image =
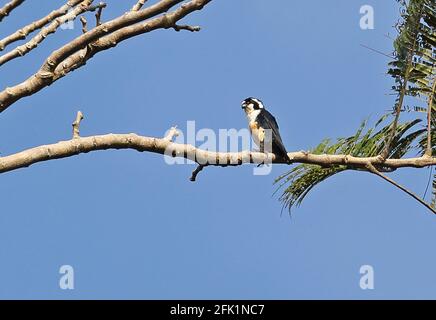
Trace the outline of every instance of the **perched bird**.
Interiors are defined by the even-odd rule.
[[[279,131],[279,127],[276,120],[273,115],[266,110],[261,100],[251,97],[250,97],[242,101],[242,108],[245,112],[248,120],[249,129],[254,141],[259,147],[261,152],[271,152],[280,158],[290,162],[286,149],[283,144]],[[266,146],[267,150],[264,150]]]

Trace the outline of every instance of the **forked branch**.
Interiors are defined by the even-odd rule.
[[[23,82],[14,86],[7,88],[0,92],[0,112],[4,111],[15,102],[27,96],[32,95],[55,82],[70,72],[82,66],[97,53],[112,48],[121,42],[133,37],[159,29],[177,28],[177,22],[196,10],[200,10],[212,0],[191,0],[184,3],[172,12],[164,13],[184,0],[161,0],[155,4],[138,11],[129,11],[120,17],[104,23],[88,31],[52,53],[46,60],[42,67],[33,75]],[[190,31],[198,31],[195,27]]]

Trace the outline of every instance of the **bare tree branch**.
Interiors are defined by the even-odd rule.
[[[91,6],[92,0],[83,0],[80,5],[77,6],[72,10],[66,14],[57,18],[48,26],[42,29],[36,36],[26,43],[17,47],[9,52],[0,57],[0,66],[12,60],[25,55],[34,49],[42,42],[46,39],[48,35],[55,33],[61,25],[69,21],[76,19],[76,17],[83,13],[87,11],[93,11],[107,5],[103,3],[96,6]]]
[[[285,159],[281,159],[272,154],[246,151],[240,152],[216,152],[199,149],[191,145],[176,143],[172,142],[168,137],[160,138],[141,136],[133,133],[129,134],[110,134],[76,138],[68,141],[62,141],[54,144],[41,146],[23,151],[13,155],[0,157],[0,173],[6,172],[29,166],[36,163],[53,159],[58,159],[92,151],[112,149],[132,149],[143,152],[149,152],[169,155],[173,157],[182,157],[204,165],[218,166],[222,167],[240,165],[245,163],[262,164],[267,160],[274,164],[287,164]],[[375,167],[379,165],[392,169],[407,168],[421,168],[436,165],[436,157],[425,157],[394,159],[389,159],[385,161],[379,157],[356,157],[345,155],[312,154],[305,151],[287,153],[292,162],[319,165],[325,167],[336,165],[343,165],[353,169],[358,168],[367,170],[369,164]],[[76,120],[78,127],[80,117]]]
[[[159,17],[141,23],[137,23],[149,19],[169,10],[169,9],[184,0],[162,0],[155,4],[139,11],[131,11],[126,13],[120,17],[102,24],[99,26],[78,37],[66,45],[52,53],[47,59],[39,71],[23,82],[0,92],[0,112],[2,112],[14,103],[24,97],[32,95],[56,81],[64,76],[68,73],[82,66],[98,52],[114,47],[120,42],[138,35],[162,28],[166,29],[174,27],[178,21],[194,11],[200,10],[212,0],[192,0],[183,4],[177,9],[170,13],[165,14]]]
[[[143,152],[150,152],[175,157],[182,157],[197,163],[197,167],[192,173],[190,180],[195,182],[199,173],[207,166],[237,166],[246,163],[261,164],[267,162],[274,164],[288,164],[301,163],[317,165],[324,167],[341,165],[351,169],[365,170],[377,175],[408,194],[436,214],[436,210],[415,194],[380,172],[376,167],[380,166],[387,171],[393,171],[399,168],[411,167],[418,168],[436,165],[436,157],[430,157],[426,155],[417,158],[385,159],[379,156],[362,158],[346,155],[311,154],[305,151],[287,153],[290,160],[277,157],[273,154],[246,151],[240,152],[215,152],[199,149],[191,145],[172,142],[178,134],[177,127],[172,127],[163,138],[141,136],[134,134],[111,134],[86,137],[80,137],[80,125],[83,118],[82,112],[78,111],[76,118],[72,125],[73,129],[73,136],[71,140],[41,146],[25,150],[21,152],[0,158],[0,174],[30,166],[36,163],[69,157],[84,153],[101,150],[116,149],[131,149]]]
[[[73,8],[78,4],[84,0],[71,0],[56,10],[52,11],[51,13],[44,17],[18,30],[17,31],[1,40],[0,41],[0,51],[4,50],[8,45],[15,42],[19,40],[25,39],[28,35],[36,30],[40,29],[55,19],[67,13],[69,9]]]
[[[4,7],[0,8],[0,22],[2,21],[4,17],[8,16],[12,11],[13,10],[19,6],[25,1],[23,0],[11,0],[11,1],[7,3]]]

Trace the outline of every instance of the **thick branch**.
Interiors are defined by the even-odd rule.
[[[29,166],[36,163],[54,159],[58,159],[99,150],[116,149],[132,149],[142,152],[148,152],[186,158],[202,165],[221,166],[232,166],[246,163],[261,164],[268,160],[275,164],[285,164],[283,159],[276,159],[275,155],[249,151],[237,152],[213,152],[196,148],[192,145],[173,143],[169,137],[159,138],[141,136],[133,134],[111,134],[77,138],[67,141],[62,141],[54,144],[41,146],[0,158],[0,173],[6,172]],[[408,167],[419,168],[436,165],[436,157],[426,157],[395,159],[388,159],[384,161],[379,157],[358,158],[346,155],[317,155],[308,153],[304,151],[287,153],[293,163],[302,163],[319,165],[325,167],[336,165],[343,165],[353,168],[367,169],[368,163],[375,167],[381,164],[385,167],[393,169]]]
[[[192,0],[183,4],[175,11],[142,23],[136,23],[155,16],[165,11],[184,0],[162,0],[154,5],[139,11],[131,11],[125,14],[121,17],[105,23],[91,30],[72,41],[60,49],[52,53],[38,72],[23,82],[13,87],[7,88],[0,93],[0,112],[2,112],[15,102],[22,98],[33,94],[48,86],[68,73],[82,66],[98,52],[114,47],[120,42],[138,35],[162,28],[173,28],[178,21],[193,11],[201,9],[212,0]]]
[[[126,13],[122,16],[102,24],[86,34],[80,36],[70,42],[59,49],[54,51],[46,60],[40,71],[53,72],[54,70],[61,62],[74,53],[80,48],[83,48],[101,38],[113,32],[140,22],[167,11],[179,3],[183,2],[183,0],[162,0],[149,7],[139,11],[131,11]]]
[[[0,41],[0,51],[4,50],[6,46],[19,40],[25,39],[28,35],[36,30],[40,29],[55,19],[67,13],[69,9],[73,8],[83,0],[71,0],[56,10],[52,11],[51,13],[44,17],[18,30],[17,31],[1,40]]]
[[[96,54],[114,47],[119,43],[135,36],[153,31],[154,30],[164,28],[177,28],[176,23],[187,15],[196,10],[200,10],[203,6],[212,0],[192,0],[179,8],[173,12],[164,15],[130,27],[126,27],[100,39],[89,46],[87,48],[77,52],[66,59],[54,70],[54,77],[50,80],[54,82],[61,78],[70,72],[82,67],[90,59]],[[2,111],[1,100],[2,95],[0,92],[0,112]],[[192,31],[198,31],[194,26]]]
[[[7,172],[30,166],[36,163],[69,157],[84,153],[101,150],[116,149],[132,149],[141,152],[150,152],[175,157],[181,157],[195,162],[199,165],[192,173],[190,180],[195,181],[199,173],[207,166],[238,166],[246,163],[261,164],[267,162],[275,164],[289,164],[287,159],[278,158],[273,154],[246,151],[240,152],[215,152],[199,149],[191,145],[171,142],[177,134],[177,128],[171,128],[166,136],[162,138],[147,137],[134,134],[111,134],[86,137],[80,137],[79,132],[80,123],[83,118],[82,112],[78,112],[76,120],[73,124],[73,138],[67,141],[63,141],[49,145],[45,145],[25,150],[21,152],[0,158],[0,173]],[[295,163],[301,163],[319,165],[325,167],[336,165],[342,165],[349,168],[366,170],[379,176],[408,194],[435,213],[436,210],[415,194],[381,173],[376,167],[381,165],[385,168],[393,170],[398,168],[411,167],[418,168],[436,165],[436,157],[425,156],[417,158],[391,159],[385,159],[379,156],[373,157],[361,158],[345,155],[310,154],[304,151],[288,153],[288,157]]]
[[[4,6],[5,7],[0,8],[0,22],[2,21],[4,17],[8,16],[12,11],[24,2],[24,0],[11,0],[11,1]]]

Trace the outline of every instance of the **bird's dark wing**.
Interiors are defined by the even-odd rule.
[[[272,130],[272,152],[277,154],[283,157],[287,157],[287,152],[285,148],[280,135],[279,128],[278,124],[274,116],[263,108],[260,114],[257,119],[259,126],[263,128]]]

